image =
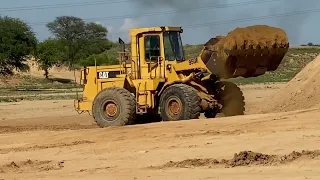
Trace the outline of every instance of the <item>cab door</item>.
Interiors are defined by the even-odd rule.
[[[156,33],[154,34],[144,34],[140,39],[140,56],[141,64],[143,68],[141,68],[141,76],[145,78],[149,78],[153,79],[158,78],[164,78],[165,76],[165,71],[164,66],[165,68],[164,62],[165,64],[164,57],[163,38],[161,33],[157,34]]]

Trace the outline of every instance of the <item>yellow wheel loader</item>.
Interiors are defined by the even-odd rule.
[[[84,86],[83,91],[83,97],[75,100],[75,108],[78,112],[91,111],[94,119],[100,127],[119,126],[134,124],[138,115],[159,115],[163,121],[171,121],[197,119],[202,112],[208,118],[214,118],[219,113],[225,116],[244,115],[245,105],[243,94],[237,85],[226,80],[231,78],[242,77],[256,77],[277,69],[289,47],[287,35],[282,29],[263,25],[241,28],[237,28],[226,36],[218,36],[209,40],[203,47],[201,54],[197,58],[185,59],[181,35],[183,31],[181,27],[162,27],[140,28],[130,30],[131,42],[131,53],[125,51],[125,43],[119,38],[121,49],[119,60],[119,65],[84,67],[81,71],[81,82]]]

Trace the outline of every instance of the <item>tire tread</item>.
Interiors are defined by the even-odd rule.
[[[122,117],[119,120],[115,121],[117,123],[110,123],[106,126],[112,126],[114,125],[121,126],[134,124],[136,116],[136,101],[135,96],[134,96],[127,90],[123,88],[117,87],[109,87],[99,92],[95,98],[92,108],[92,113],[96,123],[101,127],[105,127],[107,123],[103,123],[103,119],[97,119],[96,117],[94,108],[96,107],[96,103],[98,103],[99,99],[100,99],[110,94],[111,95],[117,97],[120,102],[122,105],[122,109],[123,109],[120,115],[118,115]]]
[[[192,87],[185,84],[175,84],[173,85],[172,85],[165,90],[161,96],[160,104],[161,110],[161,111],[164,111],[164,104],[163,106],[164,99],[163,99],[168,93],[172,93],[172,91],[175,93],[180,93],[184,94],[186,105],[187,106],[183,108],[186,108],[190,110],[186,112],[187,113],[183,115],[185,119],[198,119],[200,115],[201,110],[200,101],[201,103],[201,98],[197,95],[196,90]],[[161,113],[162,114],[164,112],[161,112]]]

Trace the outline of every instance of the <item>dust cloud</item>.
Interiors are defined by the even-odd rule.
[[[290,14],[287,16],[277,16],[273,18],[269,18],[253,21],[242,21],[233,23],[217,25],[214,27],[210,26],[202,27],[201,36],[208,38],[219,34],[224,35],[231,31],[233,26],[245,26],[257,24],[264,24],[272,26],[276,26],[285,29],[288,35],[290,42],[296,43],[300,41],[301,34],[308,30],[304,26],[305,23],[312,15],[307,13],[302,14],[294,13],[297,11],[304,11],[316,7],[320,5],[320,1],[315,0],[311,0],[306,3],[300,0],[277,0],[264,3],[256,3],[260,0],[244,0],[238,1],[224,0],[226,1],[218,0],[159,0],[131,0],[135,3],[138,14],[142,11],[152,11],[161,12],[160,8],[168,8],[182,12],[169,14],[166,22],[171,21],[170,24],[175,24],[180,26],[187,25],[206,23],[226,21],[240,19],[247,19],[264,16],[274,16],[277,14]],[[243,4],[243,6],[231,6],[234,4]],[[204,7],[208,7],[205,9],[201,9]]]
[[[204,18],[204,14],[210,16],[210,21],[214,21],[215,19],[219,19],[218,14],[212,9],[211,11],[210,7],[219,7],[223,8],[228,4],[227,1],[219,0],[197,0],[199,1],[191,0],[133,0],[137,6],[137,11],[141,12],[142,9],[150,11],[162,12],[161,8],[168,8],[178,13],[173,13],[167,14],[172,24],[177,24],[181,25],[186,24],[196,24],[199,19]],[[208,5],[209,7],[205,6]],[[163,14],[166,15],[166,13]]]

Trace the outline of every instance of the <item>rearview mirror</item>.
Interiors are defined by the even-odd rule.
[[[125,52],[125,44],[123,40],[119,37],[119,41],[118,39],[120,46],[121,52]]]

